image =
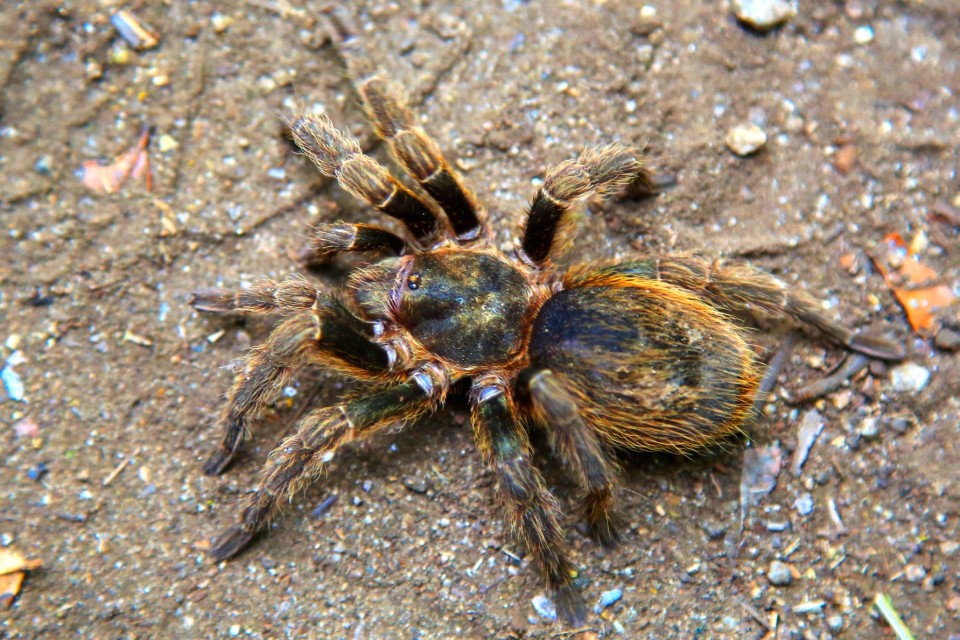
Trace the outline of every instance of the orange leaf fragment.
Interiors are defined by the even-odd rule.
[[[37,560],[27,560],[17,552],[7,549],[0,549],[0,575],[5,575],[10,573],[35,569],[41,567],[41,561]]]
[[[14,600],[20,591],[23,580],[25,576],[25,572],[15,572],[10,574],[0,575],[0,605],[11,606]]]
[[[9,607],[19,593],[26,571],[39,568],[42,563],[38,560],[27,560],[18,553],[8,549],[0,549],[0,603]]]
[[[933,326],[934,312],[951,304],[954,299],[954,294],[946,284],[938,286],[916,289],[893,288],[893,292],[905,311],[908,321],[915,332],[931,330]]]
[[[152,191],[152,176],[150,170],[147,149],[150,137],[150,130],[145,127],[136,145],[116,158],[111,164],[105,164],[97,160],[87,160],[82,163],[79,175],[82,183],[91,190],[97,191],[108,194],[116,193],[130,177],[137,179],[145,175],[147,192]]]
[[[938,275],[935,270],[925,265],[915,258],[907,258],[900,267],[898,272],[908,283],[916,285],[923,284],[935,279]]]

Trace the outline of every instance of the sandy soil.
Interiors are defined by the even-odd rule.
[[[204,542],[232,521],[237,498],[252,487],[266,454],[307,403],[333,403],[346,383],[318,371],[282,399],[227,474],[213,479],[201,474],[201,461],[219,438],[212,421],[231,379],[227,366],[265,336],[269,324],[200,318],[187,304],[193,289],[288,273],[314,222],[372,216],[292,154],[280,131],[296,104],[321,105],[344,127],[366,131],[339,57],[314,18],[323,4],[271,1],[134,3],[133,9],[161,35],[157,48],[134,52],[108,22],[114,2],[64,2],[5,2],[0,9],[0,216],[0,306],[2,355],[25,389],[0,391],[1,545],[43,561],[2,617],[2,636],[440,638],[572,637],[537,614],[531,602],[543,586],[500,520],[490,477],[473,449],[465,402],[455,399],[443,414],[344,455],[247,553],[218,567],[203,556]],[[502,243],[516,236],[519,216],[544,168],[599,140],[648,145],[652,165],[679,178],[677,187],[653,200],[619,199],[587,210],[574,257],[583,260],[679,250],[742,257],[820,295],[848,325],[892,332],[931,379],[917,392],[896,392],[889,368],[876,362],[842,390],[794,407],[779,390],[745,440],[700,458],[625,456],[621,500],[631,526],[622,547],[603,553],[570,522],[568,539],[585,571],[585,594],[592,606],[604,591],[623,591],[578,637],[761,638],[775,624],[778,638],[885,638],[893,632],[871,612],[875,594],[886,593],[918,639],[960,635],[960,437],[957,356],[912,333],[900,308],[866,253],[880,254],[888,232],[919,240],[920,258],[956,291],[960,272],[956,227],[930,212],[957,207],[960,128],[960,7],[953,0],[801,2],[801,13],[768,35],[748,31],[717,1],[540,3],[479,1],[470,13],[454,2],[357,3],[354,13],[377,64],[408,88],[431,130],[487,204]],[[132,178],[111,196],[84,188],[74,172],[85,160],[114,158],[135,144],[142,126],[155,127],[150,153],[154,191]],[[740,487],[745,449],[758,445],[780,447],[784,466],[775,489],[752,510],[740,535]],[[787,362],[777,389],[791,389],[827,375],[846,355],[824,342],[802,339]],[[751,157],[736,157],[723,143],[729,129],[752,121],[767,133],[766,147]],[[816,408],[825,424],[798,476],[789,471],[803,418]],[[576,495],[574,484],[543,449],[550,484],[565,501]],[[768,576],[776,559],[787,564],[792,584],[775,587]],[[349,261],[313,276],[332,285],[343,280]],[[757,342],[774,352],[783,338],[758,335]]]

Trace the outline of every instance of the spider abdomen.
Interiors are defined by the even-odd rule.
[[[551,370],[576,399],[585,422],[608,444],[635,450],[664,450],[686,453],[714,442],[738,430],[750,412],[759,381],[756,359],[741,329],[727,321],[726,317],[690,292],[660,281],[631,277],[604,278],[561,291],[545,302],[533,324],[529,352],[532,366]]]

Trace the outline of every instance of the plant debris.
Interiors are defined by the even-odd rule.
[[[152,191],[152,177],[147,150],[150,142],[151,130],[145,126],[136,145],[116,158],[112,163],[106,164],[98,160],[88,160],[83,162],[78,172],[78,176],[83,184],[91,190],[107,194],[117,193],[129,178],[137,179],[144,178],[147,192]]]
[[[131,10],[123,9],[113,14],[110,19],[112,24],[122,38],[133,48],[141,51],[155,48],[159,43],[159,34],[143,22]]]
[[[937,272],[920,261],[918,254],[926,243],[925,236],[919,232],[908,246],[900,234],[895,232],[885,236],[886,255],[882,258],[871,256],[878,270],[904,310],[913,331],[924,336],[934,328],[935,312],[950,305],[955,297],[950,287],[944,284],[925,286],[938,277]]]
[[[891,600],[886,594],[878,593],[875,597],[874,604],[883,617],[893,630],[899,640],[914,640],[914,636],[911,632],[895,609]]]
[[[0,549],[0,604],[9,607],[19,593],[27,571],[37,569],[42,565],[40,560],[28,560],[18,553],[8,549]]]

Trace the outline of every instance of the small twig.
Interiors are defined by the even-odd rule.
[[[837,509],[836,503],[833,497],[828,498],[828,511],[832,521],[833,521],[837,528],[837,535],[844,535],[848,533],[848,530],[842,521]]]
[[[565,631],[561,631],[556,633],[551,637],[555,638],[566,638],[571,637],[578,634],[591,632],[595,632],[596,630],[589,626],[585,626],[580,628],[572,630]]]
[[[140,451],[140,447],[137,447],[130,456],[126,458],[107,476],[103,479],[103,486],[107,486],[132,462],[134,458]]]
[[[758,622],[770,632],[775,632],[775,625],[771,623],[768,619],[763,616],[761,612],[741,598],[736,598],[737,601],[744,609],[748,613]]]
[[[449,484],[449,480],[441,473],[435,464],[431,464],[431,469],[440,480],[445,484]]]
[[[868,366],[870,359],[865,355],[857,353],[849,355],[843,364],[834,373],[813,382],[792,392],[790,402],[794,404],[805,402],[836,390],[855,375]]]
[[[315,22],[304,10],[294,7],[285,0],[278,0],[274,2],[263,0],[247,0],[247,4],[275,13],[285,20],[289,17],[294,17],[304,25],[308,27],[314,26]]]
[[[931,217],[942,220],[955,227],[960,227],[960,210],[944,201],[938,201],[931,206]]]
[[[915,640],[913,635],[895,609],[891,600],[886,594],[881,593],[877,593],[875,597],[874,604],[883,617],[893,630],[899,640]]]

